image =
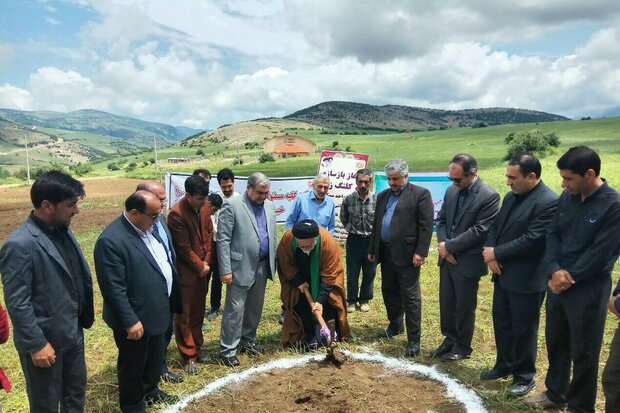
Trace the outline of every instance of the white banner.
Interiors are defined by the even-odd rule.
[[[312,190],[313,177],[289,177],[285,178],[270,178],[271,183],[269,199],[273,202],[276,212],[276,221],[280,223],[284,223],[289,214],[293,202],[298,194]],[[168,202],[168,208],[175,204],[185,193],[184,186],[185,179],[192,174],[182,173],[167,173],[165,179],[165,183]],[[247,177],[239,176],[235,176],[235,190],[243,195],[247,186]],[[214,175],[209,185],[210,192],[220,193],[221,191],[215,176]]]

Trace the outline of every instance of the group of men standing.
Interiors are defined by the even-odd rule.
[[[202,327],[209,274],[227,289],[220,334],[220,360],[225,366],[239,366],[238,352],[261,354],[256,338],[268,279],[274,279],[277,261],[283,307],[282,343],[310,349],[320,346],[326,334],[319,320],[333,320],[339,340],[351,337],[346,312],[369,310],[376,264],[381,265],[381,290],[389,324],[379,337],[389,339],[407,331],[407,356],[420,355],[421,321],[420,272],[429,254],[434,224],[437,229],[441,331],[445,338],[428,356],[450,362],[471,357],[479,281],[490,270],[494,284],[493,315],[497,353],[495,366],[480,373],[483,380],[512,376],[511,395],[524,396],[535,387],[537,337],[541,305],[547,295],[545,331],[549,366],[545,383],[547,390],[524,400],[535,407],[567,407],[569,412],[593,412],[606,308],[620,318],[620,283],[610,300],[611,272],[620,251],[620,197],[600,176],[600,159],[594,150],[582,146],[572,148],[556,162],[565,190],[559,198],[541,180],[541,163],[528,153],[511,158],[505,171],[510,190],[500,207],[500,196],[479,178],[477,161],[467,153],[454,156],[449,165],[450,185],[435,223],[431,192],[408,181],[409,167],[403,160],[391,160],[385,167],[389,188],[376,195],[371,192],[373,173],[365,168],[356,173],[356,191],[344,199],[339,217],[348,232],[346,289],[341,251],[333,236],[335,213],[327,176],[316,176],[312,191],[296,200],[281,241],[277,244],[274,205],[268,200],[270,180],[259,171],[250,175],[245,193],[233,196],[232,184],[224,200],[210,197],[207,177],[196,174],[185,181],[186,194],[164,218],[165,192],[159,183],[143,183],[125,200],[125,211],[102,232],[94,247],[95,270],[103,299],[103,318],[112,331],[118,350],[117,370],[121,411],[142,413],[148,403],[177,400],[159,388],[160,377],[174,381],[166,365],[166,350],[173,331],[186,373],[195,375],[202,357]],[[83,411],[86,380],[83,331],[94,321],[93,290],[89,268],[69,226],[85,193],[80,182],[56,170],[39,176],[30,190],[34,210],[24,224],[10,236],[0,251],[0,265],[7,308],[14,325],[15,344],[24,370],[31,411]],[[617,407],[619,358],[617,331],[603,381],[609,412]],[[221,207],[214,227],[212,208]]]

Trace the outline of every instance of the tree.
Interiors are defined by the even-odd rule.
[[[70,170],[72,171],[79,176],[81,176],[93,171],[93,167],[91,164],[78,162],[77,164],[73,165],[70,166]]]
[[[268,153],[263,153],[259,158],[259,163],[274,162],[275,162],[275,160],[272,154]]]
[[[560,139],[555,132],[544,133],[544,132],[538,129],[534,129],[528,131],[510,132],[505,139],[505,143],[509,145],[507,153],[504,159],[508,160],[514,156],[521,153],[529,153],[537,156],[540,158],[544,158],[552,151],[551,147],[559,147],[560,143]]]
[[[332,144],[332,148],[334,148],[338,147],[339,143],[338,141],[333,141]]]
[[[199,149],[196,151],[196,155],[204,155],[204,153],[203,149]]]

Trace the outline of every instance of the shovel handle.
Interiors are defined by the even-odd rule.
[[[323,328],[328,328],[326,323],[324,319],[321,314],[317,311],[313,311],[313,313],[318,322],[322,329]],[[305,287],[304,292],[304,293],[309,304],[311,308],[314,306],[314,301],[309,290]]]

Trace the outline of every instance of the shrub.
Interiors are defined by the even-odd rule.
[[[545,133],[543,131],[536,129],[526,131],[512,132],[507,135],[504,142],[510,146],[504,159],[508,160],[514,156],[521,153],[530,153],[539,157],[542,158],[546,157],[551,151],[551,147],[558,147],[560,144],[560,140],[555,132]]]
[[[275,162],[275,160],[272,154],[268,153],[263,153],[259,158],[259,163],[274,162]]]

